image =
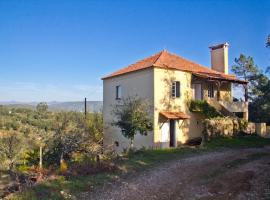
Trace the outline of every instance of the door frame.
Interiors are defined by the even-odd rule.
[[[202,100],[203,99],[202,90],[202,84],[200,83],[194,83],[192,84],[193,92],[193,99],[196,100]],[[196,97],[199,96],[199,98]],[[200,87],[195,87],[198,86]],[[198,89],[199,88],[201,89]]]

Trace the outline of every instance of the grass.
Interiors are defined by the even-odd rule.
[[[141,150],[130,154],[125,157],[118,163],[120,167],[124,168],[123,170],[128,172],[131,171],[137,171],[146,169],[152,166],[157,165],[166,161],[173,160],[173,159],[182,158],[191,155],[203,152],[202,150],[198,148],[183,147],[181,148],[163,149],[145,150]]]
[[[264,138],[254,135],[246,135],[248,136],[229,137],[219,137],[215,139],[213,139],[207,143],[206,144],[206,148],[209,149],[213,149],[232,148],[258,148],[263,147],[267,145],[270,145],[270,138]]]
[[[67,199],[71,198],[75,193],[82,192],[90,190],[93,186],[96,186],[102,184],[107,181],[111,180],[113,176],[113,174],[109,174],[103,173],[102,174],[98,174],[91,176],[79,176],[68,178],[61,176],[59,177],[55,180],[47,181],[43,183],[41,183],[32,188],[28,190],[15,195],[10,199],[19,200],[41,200],[50,199],[54,200]]]
[[[36,200],[53,199],[57,200],[64,199],[71,199],[72,196],[85,191],[89,191],[92,187],[100,185],[106,182],[111,181],[120,176],[126,175],[130,175],[134,172],[149,169],[154,166],[170,160],[177,159],[210,151],[215,151],[230,148],[247,148],[262,147],[266,145],[270,145],[270,139],[266,139],[255,136],[243,136],[245,137],[219,138],[214,139],[207,143],[204,148],[191,148],[187,147],[168,149],[160,150],[162,149],[150,150],[141,150],[127,155],[117,160],[116,163],[119,167],[118,172],[109,172],[86,176],[77,176],[68,178],[59,176],[56,180],[48,181],[41,183],[30,189],[24,192],[15,195],[10,199],[19,200]],[[260,155],[254,154],[244,159],[227,162],[227,168],[236,166],[265,155]],[[219,172],[213,172],[213,176],[219,174]]]

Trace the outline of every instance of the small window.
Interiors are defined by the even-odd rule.
[[[172,97],[175,98],[179,98],[180,96],[180,82],[178,81],[173,81],[172,84]]]
[[[122,90],[120,85],[119,85],[117,86],[116,87],[116,99],[121,99],[122,95]]]
[[[208,85],[208,97],[210,98],[214,98],[214,85],[212,83]]]

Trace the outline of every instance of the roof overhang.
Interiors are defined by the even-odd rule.
[[[248,81],[241,80],[237,78],[233,75],[218,74],[217,72],[217,74],[200,72],[193,72],[192,74],[195,76],[208,79],[209,80],[214,80],[225,81],[241,84],[248,84]]]
[[[163,111],[159,113],[161,114],[161,115],[168,119],[189,119],[190,117],[184,113],[182,112],[175,112]]]

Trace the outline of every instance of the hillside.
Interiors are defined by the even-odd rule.
[[[47,102],[50,111],[71,111],[84,112],[84,102],[82,101],[75,101],[73,102]],[[0,102],[0,105],[2,105],[13,108],[22,108],[35,109],[35,108],[38,103],[39,102]],[[101,101],[87,101],[87,111],[90,112],[100,112],[102,109],[103,102]]]

